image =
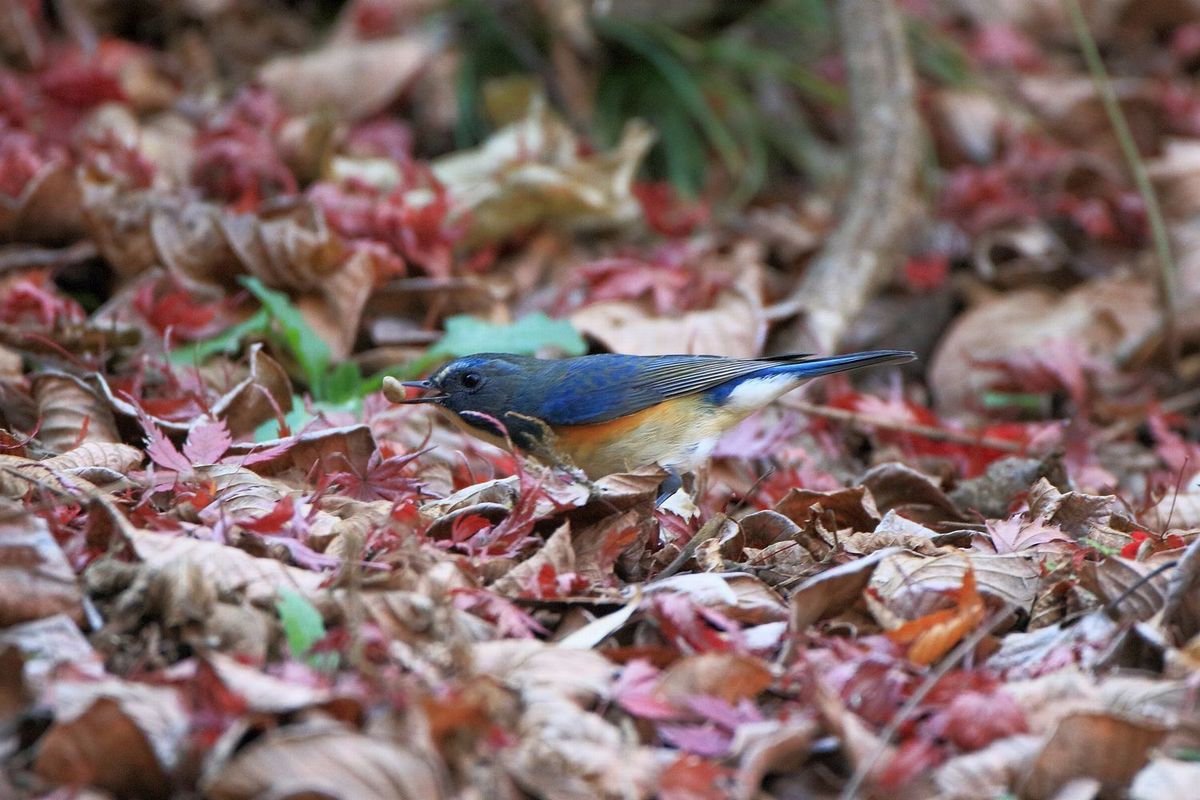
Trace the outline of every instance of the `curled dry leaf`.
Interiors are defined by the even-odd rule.
[[[20,653],[24,664],[14,670],[27,690],[37,697],[41,697],[56,667],[68,663],[76,674],[99,679],[104,676],[104,664],[100,656],[81,632],[76,621],[66,614],[56,614],[0,630],[0,653],[8,647]]]
[[[44,520],[21,509],[6,505],[0,509],[0,628],[35,620],[61,613],[66,614],[78,622],[82,622],[81,596],[73,570]]]
[[[478,148],[446,156],[432,163],[433,174],[447,188],[455,210],[468,226],[467,244],[501,241],[515,232],[543,225],[573,229],[612,228],[632,224],[640,218],[641,207],[631,190],[634,175],[655,137],[648,125],[629,121],[614,151],[581,158],[579,137],[536,96],[529,104],[525,117],[498,130]]]
[[[928,666],[938,661],[981,623],[986,615],[985,605],[977,590],[974,572],[968,567],[964,575],[961,587],[953,595],[956,601],[956,607],[931,612],[887,632],[888,639],[898,644],[908,645],[907,656],[910,661],[920,666]]]
[[[356,340],[363,309],[375,286],[375,273],[374,256],[366,250],[359,250],[342,263],[339,269],[320,283],[319,290],[305,293],[296,298],[295,303],[309,324],[329,346],[335,362],[349,357]]]
[[[393,102],[426,64],[437,48],[435,41],[424,29],[416,29],[413,33],[376,40],[334,42],[322,48],[298,55],[279,56],[265,63],[258,71],[258,80],[275,94],[293,113],[334,112],[338,119],[349,121],[361,119],[380,111]]]
[[[249,711],[271,714],[281,714],[321,705],[334,697],[333,692],[327,688],[283,679],[241,662],[229,656],[214,652],[203,655],[202,662],[212,669],[223,685],[244,700]],[[201,663],[200,659],[181,663],[171,670],[171,677],[179,679],[193,676]]]
[[[0,192],[0,244],[12,241],[57,243],[73,241],[83,234],[84,220],[80,194],[70,165],[61,160],[49,160],[44,163],[35,175],[26,182],[19,195],[14,198]]]
[[[809,579],[796,588],[791,597],[791,628],[794,634],[800,634],[817,621],[838,614],[858,602],[877,568],[884,560],[903,552],[898,548],[890,548],[877,551],[868,556],[829,569]]]
[[[832,521],[834,530],[870,531],[874,529],[881,520],[881,515],[870,492],[864,487],[853,487],[824,492],[805,489],[792,489],[775,505],[775,511],[791,520],[801,527],[807,526],[812,520],[828,516]]]
[[[184,286],[198,289],[235,288],[238,275],[253,275],[269,287],[309,293],[330,299],[329,319],[347,311],[354,329],[365,300],[363,280],[369,288],[373,284],[372,263],[364,253],[347,261],[340,238],[329,230],[322,211],[303,197],[251,214],[238,214],[207,202],[175,199],[149,189],[126,191],[108,184],[84,181],[91,234],[105,257],[124,278],[134,277],[160,261]],[[339,281],[338,277],[347,267],[351,271]]]
[[[904,464],[897,462],[887,462],[873,467],[861,476],[857,482],[869,490],[877,514],[895,511],[909,519],[927,525],[963,519],[961,511],[932,478]]]
[[[316,718],[309,721],[269,731],[231,755],[227,761],[210,764],[201,783],[205,796],[220,800],[251,800],[262,797],[351,797],[366,800],[437,800],[444,796],[443,779],[436,767],[416,752],[393,742],[355,732],[333,720]]]
[[[251,274],[273,288],[307,291],[319,289],[324,281],[338,271],[342,254],[340,241],[327,227],[323,213],[306,200],[298,200],[255,214],[234,214],[212,204],[194,201],[181,203],[163,202],[155,208],[150,220],[150,233],[156,251],[163,264],[186,285],[205,284],[232,287],[238,274]]]
[[[264,516],[274,510],[278,502],[292,493],[282,484],[257,474],[248,469],[230,464],[201,465],[194,469],[194,474],[202,480],[210,481],[214,487],[213,495],[214,503],[222,515],[238,519],[247,519]]]
[[[111,409],[81,380],[63,373],[44,372],[34,377],[32,387],[42,424],[38,432],[39,438],[52,451],[62,453],[84,443],[113,443],[121,441]]]
[[[188,718],[175,690],[111,679],[93,683],[59,682],[54,688],[55,723],[40,741],[35,764],[38,774],[53,785],[92,785],[111,791],[119,796],[152,800],[173,795],[172,773],[178,764],[188,729]]]
[[[700,606],[717,611],[734,620],[750,625],[757,625],[785,620],[788,608],[778,594],[758,578],[747,573],[732,572],[720,573],[707,572],[678,574],[646,585],[645,590],[647,595],[663,592],[686,596],[690,600]]]
[[[738,726],[731,749],[739,756],[739,766],[737,771],[735,800],[753,800],[761,796],[763,779],[770,773],[781,772],[793,769],[807,757],[819,732],[815,719],[793,719],[783,723],[772,720],[761,723]]]
[[[672,353],[694,353],[749,358],[760,356],[766,333],[766,321],[763,313],[761,247],[752,242],[744,241],[738,243],[729,257],[711,256],[699,268],[733,272],[733,285],[719,293],[712,308],[660,316],[642,304],[626,301],[610,301],[591,304],[573,313],[569,320],[579,331],[602,341],[611,351],[641,355]]]
[[[113,474],[124,475],[142,463],[144,456],[143,452],[131,446],[118,443],[96,442],[86,442],[59,455],[40,461],[41,465],[50,469],[67,471],[94,483],[104,483],[93,478],[110,478]]]
[[[569,524],[564,524],[558,528],[532,556],[514,566],[490,585],[491,590],[508,597],[536,595],[539,576],[548,569],[555,577],[575,572],[575,556]]]

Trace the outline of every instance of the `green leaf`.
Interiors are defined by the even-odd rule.
[[[364,382],[359,365],[352,361],[346,361],[338,364],[331,372],[327,372],[324,376],[317,394],[318,399],[325,402],[336,404],[343,404],[355,401],[361,396]]]
[[[325,637],[326,631],[321,614],[309,600],[295,590],[288,588],[281,588],[275,604],[293,657],[301,659],[307,655],[315,643]]]
[[[588,347],[582,337],[567,320],[554,320],[539,312],[525,316],[513,323],[498,325],[467,315],[460,315],[448,318],[445,322],[446,334],[429,351],[431,356],[455,358],[482,352],[493,352],[532,355],[545,348],[556,348],[568,355],[583,355]]]
[[[266,310],[262,309],[247,320],[231,327],[212,338],[174,349],[169,353],[169,360],[173,363],[185,366],[198,365],[212,356],[220,353],[231,354],[236,353],[240,347],[242,339],[248,335],[265,333],[269,327],[270,317]]]
[[[321,389],[325,374],[332,360],[331,352],[325,343],[307,323],[300,312],[285,293],[267,288],[257,277],[241,276],[238,281],[255,296],[278,325],[286,346],[298,363],[311,390],[315,396]]]

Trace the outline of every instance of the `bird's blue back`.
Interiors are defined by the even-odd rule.
[[[702,394],[705,401],[720,405],[745,380],[785,374],[804,379],[872,364],[910,360],[911,354],[894,351],[877,351],[825,358],[793,355],[767,359],[738,359],[715,356],[672,355],[652,356],[605,354],[558,360],[546,360],[509,356],[498,356],[514,366],[514,375],[521,377],[511,396],[512,410],[556,426],[601,423],[632,414],[666,400],[690,394]]]

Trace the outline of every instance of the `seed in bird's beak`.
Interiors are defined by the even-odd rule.
[[[415,404],[435,402],[445,399],[447,395],[439,391],[433,383],[427,380],[402,382],[390,376],[384,378],[382,389],[384,395],[389,401],[399,404]],[[408,389],[414,389],[425,393],[412,397],[408,396]]]

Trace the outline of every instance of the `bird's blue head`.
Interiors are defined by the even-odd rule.
[[[402,383],[406,387],[422,390],[425,394],[400,401],[406,403],[430,403],[459,414],[467,423],[494,433],[499,433],[481,417],[473,417],[472,412],[486,415],[505,422],[505,413],[513,408],[523,391],[537,391],[538,371],[539,359],[501,354],[478,354],[457,359],[446,364],[426,380]]]

